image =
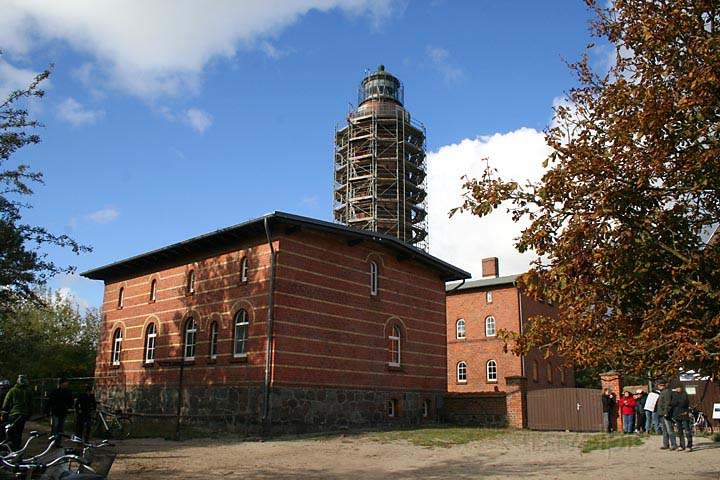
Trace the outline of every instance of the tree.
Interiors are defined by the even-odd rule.
[[[32,194],[31,184],[43,183],[42,173],[30,170],[26,164],[10,166],[12,155],[25,146],[40,143],[40,137],[32,132],[41,126],[39,122],[30,118],[27,108],[28,100],[42,97],[45,93],[39,86],[51,73],[47,69],[35,77],[34,81],[26,88],[12,92],[0,105],[0,315],[7,313],[21,301],[30,299],[37,302],[42,300],[34,294],[37,287],[45,284],[48,279],[57,273],[70,273],[74,271],[73,267],[61,267],[52,262],[42,248],[51,246],[66,247],[77,253],[89,250],[66,235],[54,235],[42,227],[23,223],[21,210],[30,206],[22,200]]]
[[[586,0],[596,14],[590,32],[614,45],[617,61],[605,75],[591,69],[587,51],[577,63],[568,65],[577,74],[578,86],[567,94],[567,104],[556,108],[554,125],[546,131],[546,141],[552,150],[545,162],[546,172],[539,182],[523,185],[499,178],[489,167],[479,179],[466,179],[461,209],[483,217],[503,205],[515,220],[528,222],[517,240],[518,251],[533,251],[538,257],[520,283],[529,294],[559,306],[559,319],[537,316],[522,335],[505,334],[517,354],[538,346],[553,351],[581,368],[609,365],[624,374],[676,375],[679,370],[699,370],[716,376],[720,371],[720,244],[706,244],[706,233],[720,218],[720,5],[714,0],[616,0],[610,4]]]
[[[11,312],[3,316],[3,320],[0,324],[0,378],[14,379],[16,375],[22,373],[34,378],[42,378],[66,376],[93,376],[96,352],[100,333],[100,313],[95,309],[87,309],[82,313],[72,298],[64,297],[57,293],[43,290],[34,292],[34,296],[42,301],[40,306],[34,299],[25,299],[16,304]]]

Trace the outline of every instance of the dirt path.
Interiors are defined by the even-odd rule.
[[[586,479],[703,479],[720,480],[720,444],[699,438],[694,452],[673,452],[660,450],[660,437],[652,437],[641,446],[595,451],[583,454],[579,447],[584,435],[568,433],[513,432],[489,440],[444,448],[417,447],[404,441],[381,442],[369,434],[313,439],[275,440],[267,442],[244,442],[229,440],[195,440],[177,443],[160,440],[130,440],[123,443],[110,475],[111,479],[208,479],[215,477],[226,479],[383,479],[496,479],[503,478]]]

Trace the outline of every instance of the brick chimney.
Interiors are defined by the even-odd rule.
[[[499,275],[499,262],[497,257],[490,257],[482,259],[482,277],[484,278],[489,277],[493,277],[497,278]]]

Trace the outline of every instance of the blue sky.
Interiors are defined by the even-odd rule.
[[[51,251],[54,260],[75,265],[81,271],[279,209],[331,220],[332,131],[356,98],[356,88],[365,71],[382,63],[405,83],[406,108],[427,127],[433,174],[448,180],[435,182],[436,226],[431,223],[431,251],[475,272],[479,257],[499,254],[511,270],[523,269],[523,261],[508,247],[482,244],[482,237],[499,236],[505,246],[511,244],[512,232],[506,219],[476,221],[467,218],[461,235],[471,239],[457,252],[442,243],[454,227],[442,208],[459,204],[456,184],[459,174],[476,172],[479,159],[488,154],[523,174],[530,158],[536,165],[544,154],[541,131],[551,121],[553,104],[575,81],[562,59],[576,60],[590,40],[587,29],[590,14],[581,1],[470,1],[314,0],[274,2],[206,2],[209,7],[195,13],[191,2],[178,10],[162,1],[149,13],[140,1],[114,4],[81,3],[68,7],[51,2],[0,0],[6,18],[0,20],[0,92],[9,90],[49,63],[55,64],[45,100],[32,108],[44,125],[41,145],[27,148],[15,158],[45,173],[46,185],[38,187],[26,220],[72,236],[95,250],[77,258],[66,252]],[[100,304],[102,283],[62,276],[52,286],[71,289],[84,303]],[[602,64],[607,56],[600,48],[595,63]],[[522,150],[534,142],[538,145],[532,153]]]

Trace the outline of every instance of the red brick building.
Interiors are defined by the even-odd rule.
[[[447,379],[449,393],[514,392],[526,384],[527,390],[568,387],[574,387],[574,373],[572,368],[564,367],[558,359],[551,357],[546,360],[541,352],[533,351],[529,355],[517,356],[504,348],[504,343],[496,334],[501,330],[520,332],[526,327],[530,318],[539,314],[550,316],[557,314],[555,307],[529,298],[517,287],[516,280],[519,275],[499,276],[498,258],[483,259],[483,279],[450,284],[447,288],[447,336],[448,340]],[[511,424],[522,426],[526,420],[523,411],[512,412],[508,402],[507,414]]]
[[[262,426],[277,431],[304,431],[399,422],[412,423],[435,419],[447,386],[445,282],[468,278],[469,274],[395,238],[308,218],[277,212],[267,216],[140,255],[83,273],[85,277],[105,281],[102,335],[96,366],[98,391],[104,401],[122,405],[140,413],[163,415],[175,413],[180,402],[184,416],[200,421],[226,418],[250,432]]]

